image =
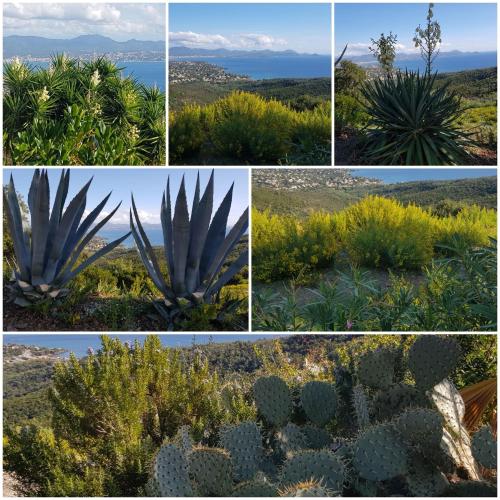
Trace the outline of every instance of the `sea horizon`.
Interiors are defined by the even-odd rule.
[[[64,349],[63,358],[67,358],[72,351],[77,357],[83,357],[87,355],[89,347],[96,351],[101,347],[100,339],[101,335],[73,334],[4,334],[3,345],[20,345]],[[205,345],[211,343],[252,342],[265,339],[272,339],[289,336],[289,334],[222,334],[220,333],[211,335],[207,334],[194,334],[190,333],[180,334],[154,334],[159,336],[163,345],[167,347],[178,348],[188,347],[192,345]],[[118,338],[123,342],[128,342],[132,343],[137,339],[143,344],[145,337],[152,334],[114,334],[106,334],[112,338]]]

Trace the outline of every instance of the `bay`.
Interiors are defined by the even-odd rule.
[[[246,75],[255,80],[281,78],[306,78],[331,77],[331,56],[327,55],[300,55],[296,56],[242,57],[176,57],[172,60],[199,61],[217,65],[224,68],[227,72],[242,75]]]
[[[358,176],[378,179],[386,184],[416,181],[451,180],[492,176],[496,176],[496,169],[492,168],[456,169],[439,169],[417,168],[404,169],[386,168],[366,168],[362,169],[354,169],[351,171],[353,176]]]

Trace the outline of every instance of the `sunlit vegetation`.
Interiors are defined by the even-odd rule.
[[[275,448],[271,463],[285,464],[293,453],[317,449],[318,437],[341,436],[354,442],[367,432],[398,417],[411,407],[445,417],[445,428],[454,412],[442,412],[443,408],[425,395],[424,390],[448,377],[439,388],[454,391],[454,400],[460,401],[459,391],[496,378],[496,340],[494,335],[462,335],[430,339],[432,353],[417,360],[415,350],[420,340],[418,335],[317,336],[299,335],[276,341],[199,345],[182,349],[164,347],[157,336],[150,336],[143,342],[126,343],[104,336],[99,349],[91,350],[83,360],[74,357],[58,362],[40,400],[47,413],[41,418],[28,424],[21,416],[10,413],[4,423],[4,471],[15,475],[18,493],[27,496],[152,496],[159,488],[152,479],[159,449],[163,446],[178,448],[186,453],[228,446],[222,439],[227,430],[255,424],[268,439],[262,439],[262,446]],[[488,470],[481,468],[481,477],[469,467],[458,476],[454,473],[461,460],[454,455],[437,487],[455,492],[457,482],[468,488],[495,489],[489,482],[495,471],[487,461]],[[277,425],[272,412],[279,400],[272,398],[266,408],[259,397],[258,387],[266,378],[271,384],[279,378],[291,403]],[[454,428],[472,436],[494,422],[496,400],[493,396],[474,408],[480,417],[475,426],[468,427],[470,408],[466,409],[465,419],[453,420]],[[8,357],[8,406],[29,381],[19,375],[24,362]],[[412,469],[400,473],[400,481],[376,481],[375,487],[384,495],[395,493],[408,495],[414,473]],[[322,405],[322,419],[305,404],[304,387],[326,388],[335,400],[311,400]],[[257,484],[266,476],[268,487],[277,487],[284,482],[279,468],[258,467]],[[217,487],[229,489],[227,495],[237,495],[241,478],[235,464],[233,476]],[[345,482],[342,494],[359,496],[363,484]],[[300,444],[283,441],[280,436],[293,430],[298,434]],[[379,364],[370,363],[374,358],[382,363],[383,371],[378,377]],[[448,454],[440,451],[436,468]],[[337,446],[329,452],[337,461]],[[478,455],[474,444],[474,454],[484,463],[484,455]],[[370,405],[370,411],[360,402],[359,398]],[[379,453],[379,449],[372,447],[370,453]]]
[[[165,94],[156,87],[148,87],[140,84],[130,77],[123,77],[119,66],[104,58],[84,62],[59,55],[54,57],[47,68],[40,68],[15,60],[4,65],[3,126],[4,163],[13,165],[159,165],[165,162],[166,133]]]
[[[321,101],[309,109],[297,110],[286,104],[274,99],[265,99],[256,94],[246,92],[236,91],[207,105],[188,104],[179,110],[169,113],[169,146],[170,163],[175,165],[192,164],[199,162],[212,164],[219,161],[225,164],[255,164],[266,165],[291,164],[321,165],[330,163],[331,133],[331,109],[329,101]]]

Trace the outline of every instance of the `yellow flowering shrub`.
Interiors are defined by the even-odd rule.
[[[252,213],[252,248],[253,276],[259,281],[268,282],[289,277],[295,277],[309,270],[328,266],[332,264],[339,247],[333,227],[334,222],[331,215],[318,212],[302,221],[290,216],[273,215],[266,211],[260,212],[254,209]]]

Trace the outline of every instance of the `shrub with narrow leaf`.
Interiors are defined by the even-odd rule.
[[[23,219],[12,175],[4,197],[4,206],[13,243],[17,266],[11,283],[9,287],[10,297],[17,305],[26,306],[45,299],[63,296],[67,291],[64,287],[78,274],[98,259],[111,251],[128,237],[130,233],[108,244],[79,264],[79,258],[91,240],[116,212],[120,204],[109,214],[98,223],[93,226],[109,198],[110,193],[84,218],[87,195],[92,179],[84,186],[64,209],[69,187],[70,171],[62,171],[53,206],[50,212],[50,202],[49,183],[47,171],[37,169],[34,174],[29,191],[28,204],[30,215],[30,223],[29,228]]]
[[[469,134],[462,132],[456,122],[462,112],[462,103],[455,93],[449,91],[446,86],[435,89],[435,76],[421,75],[417,72],[406,72],[392,75],[366,83],[361,90],[366,103],[366,110],[369,116],[367,126],[367,142],[364,152],[366,159],[372,164],[397,165],[459,165],[470,164],[470,158],[466,148],[473,144]]]
[[[221,290],[248,262],[248,250],[241,252],[234,262],[221,274],[221,271],[228,258],[248,228],[248,207],[231,229],[227,233],[227,223],[232,201],[233,185],[228,191],[212,219],[214,188],[214,174],[213,170],[210,179],[203,194],[200,199],[200,182],[198,177],[190,216],[188,208],[184,177],[181,183],[172,217],[172,206],[170,194],[170,179],[168,179],[166,191],[163,195],[161,206],[161,219],[164,242],[164,251],[168,272],[168,279],[164,277],[157,258],[141,223],[133,197],[130,215],[130,226],[141,258],[152,280],[164,297],[157,310],[170,322],[180,313],[184,306],[195,307],[202,303],[213,303],[217,301]]]

